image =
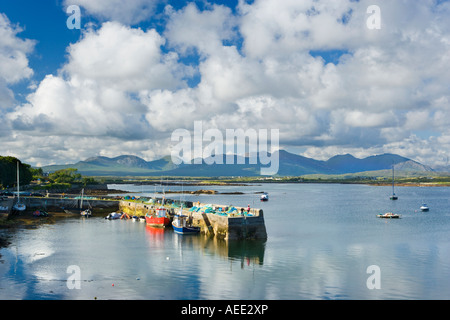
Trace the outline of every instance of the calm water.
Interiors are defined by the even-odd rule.
[[[261,207],[264,211],[268,240],[263,242],[253,241],[227,243],[199,236],[185,236],[174,234],[171,228],[165,231],[146,227],[144,223],[116,220],[72,218],[53,225],[45,225],[36,229],[22,230],[11,235],[10,245],[0,250],[0,299],[131,299],[388,299],[450,299],[450,209],[449,202],[450,188],[427,187],[397,187],[398,201],[389,200],[390,187],[374,187],[361,185],[313,184],[265,184],[246,186],[215,186],[210,188],[222,192],[243,191],[243,195],[215,195],[185,196],[186,200],[231,205]],[[371,264],[380,267],[380,289],[368,289],[366,282],[371,275],[366,272]],[[67,280],[72,274],[67,272],[68,266],[78,266],[81,275],[80,289],[69,289]],[[152,196],[155,186],[110,186],[127,189],[143,195]],[[377,219],[376,214],[388,211],[402,214],[402,219],[396,220]],[[259,191],[267,191],[270,195],[269,202],[259,203]],[[418,211],[423,200],[430,206],[430,211],[425,213]],[[192,190],[205,187],[183,187]]]

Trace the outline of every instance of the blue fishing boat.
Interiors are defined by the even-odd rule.
[[[172,224],[174,231],[175,232],[179,234],[196,234],[200,232],[200,227],[194,226],[187,221],[188,216],[184,215],[175,215]]]

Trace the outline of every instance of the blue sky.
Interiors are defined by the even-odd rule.
[[[0,11],[6,14],[11,22],[20,26],[24,30],[19,34],[20,38],[31,39],[36,40],[35,50],[29,57],[29,62],[30,66],[34,71],[34,80],[39,81],[43,79],[46,74],[54,73],[65,62],[65,52],[69,43],[78,41],[80,34],[80,30],[70,30],[61,26],[65,25],[67,17],[61,6],[60,1],[36,1],[18,0],[16,1],[2,1],[0,7]],[[24,82],[17,85],[18,94],[26,88],[28,83]]]
[[[321,159],[348,153],[361,157],[388,152],[402,155],[432,166],[444,165],[450,148],[449,72],[450,30],[448,1],[381,1],[319,0],[291,1],[259,0],[251,1],[87,0],[5,1],[0,4],[0,32],[4,35],[0,41],[0,116],[2,121],[0,153],[14,155],[33,165],[73,162],[97,155],[110,156],[132,153],[149,161],[171,153],[171,132],[180,128],[193,129],[194,121],[203,120],[204,127],[222,130],[239,128],[276,129],[280,130],[280,147],[310,157]],[[72,3],[81,8],[81,29],[68,30],[66,9]],[[371,17],[366,8],[376,4],[381,10],[381,29],[369,29],[366,23]]]

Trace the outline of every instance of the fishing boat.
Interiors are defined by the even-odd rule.
[[[26,205],[20,202],[20,193],[19,170],[19,162],[17,162],[17,191],[18,199],[17,203],[13,205],[12,210],[13,208],[13,211],[21,212],[26,210]]]
[[[180,205],[179,214],[176,214],[173,219],[172,224],[173,229],[175,233],[182,234],[196,234],[200,232],[200,227],[194,226],[193,226],[191,221],[188,221],[188,216],[184,215],[183,212],[183,203],[181,195],[180,198]],[[182,195],[183,193],[183,185],[182,187]]]
[[[429,211],[429,206],[428,208],[427,204],[423,203],[420,208],[421,211]]]
[[[261,196],[260,200],[263,201],[268,201],[269,199],[269,195],[267,193],[263,193]]]
[[[400,218],[400,215],[399,214],[395,214],[390,212],[386,213],[377,215],[378,218],[380,218],[393,219]]]
[[[167,212],[166,208],[162,207],[155,209],[155,213],[151,214],[147,213],[145,217],[146,221],[146,224],[153,227],[164,227],[170,224],[170,220],[167,214]]]
[[[398,196],[396,195],[394,191],[395,179],[394,170],[394,166],[392,166],[392,195],[390,196],[390,200],[398,200]]]
[[[175,233],[182,234],[196,234],[200,232],[200,227],[194,226],[190,223],[187,221],[188,217],[188,216],[180,214],[179,215],[175,215],[172,224]]]

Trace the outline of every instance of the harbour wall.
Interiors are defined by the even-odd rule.
[[[200,227],[202,233],[221,239],[227,240],[262,239],[267,239],[267,235],[264,218],[263,210],[254,208],[249,211],[250,215],[240,215],[241,207],[235,207],[238,211],[232,215],[220,215],[213,213],[198,211],[200,212],[191,211],[187,208],[183,209],[183,214],[192,217],[192,225]],[[144,215],[155,206],[154,204],[142,203],[123,200],[119,204],[119,210],[130,215],[135,215],[140,216]],[[194,205],[198,207],[202,207],[206,204],[198,203]],[[178,213],[179,208],[173,208],[173,212]],[[217,205],[212,205],[212,207],[224,207]],[[245,210],[248,208],[242,208]]]
[[[201,232],[205,234],[219,239],[230,240],[254,239],[259,240],[267,239],[267,234],[265,225],[263,209],[252,208],[249,215],[241,215],[241,207],[235,207],[237,212],[227,215],[221,215],[214,213],[199,211],[188,211],[194,205],[201,208],[207,204],[188,202],[184,204],[183,214],[191,217],[193,225],[201,227]],[[120,211],[130,215],[143,216],[149,212],[152,208],[160,204],[145,203],[145,202],[110,199],[85,199],[83,202],[83,210],[89,207],[93,208],[93,214],[106,214],[115,211]],[[76,210],[80,207],[81,199],[77,199],[60,197],[21,197],[21,202],[27,206],[27,211],[42,210],[59,212],[65,209],[72,210]],[[179,208],[175,208],[167,207],[171,214],[178,213]],[[8,202],[9,207],[17,201],[10,198]],[[213,207],[225,207],[218,205],[209,205]]]
[[[81,204],[81,199],[77,199],[60,197],[21,197],[20,199],[27,207],[27,211],[41,210],[52,211],[60,211],[66,209],[71,210],[78,209]],[[97,212],[108,211],[113,211],[118,210],[119,206],[119,200],[93,199],[88,200],[84,199],[83,202],[83,209],[86,209],[90,207],[94,208]],[[14,203],[17,201],[14,199]]]

